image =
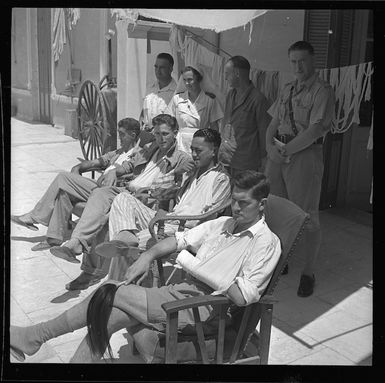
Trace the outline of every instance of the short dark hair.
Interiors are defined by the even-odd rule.
[[[174,60],[173,58],[170,54],[166,53],[160,53],[157,55],[157,59],[164,59],[168,61],[171,66],[175,65],[174,64]]]
[[[133,118],[128,118],[130,117],[122,119],[118,122],[118,128],[123,128],[127,131],[133,131],[136,135],[136,137],[138,137],[140,133],[140,125],[139,121]]]
[[[227,61],[230,62],[231,62],[235,68],[241,69],[243,70],[250,71],[250,64],[248,60],[245,57],[241,56],[233,56]]]
[[[307,51],[310,55],[314,55],[314,49],[312,45],[309,42],[305,41],[297,41],[288,48],[288,53],[289,55],[291,51],[299,51],[299,50],[303,51],[303,50]]]
[[[193,138],[198,137],[203,137],[205,141],[213,144],[215,148],[219,148],[219,147],[221,143],[221,137],[219,132],[213,129],[209,128],[203,128],[205,129],[200,129],[195,132],[193,136]]]
[[[270,191],[270,185],[269,181],[266,176],[262,173],[252,170],[244,170],[235,174],[232,181],[233,185],[241,189],[246,190],[251,190],[251,194],[253,198],[259,201],[264,198],[267,198]]]
[[[157,125],[165,124],[171,128],[173,132],[177,132],[179,129],[178,123],[175,117],[172,116],[168,114],[160,114],[158,115],[152,119],[152,124],[154,128]]]
[[[192,70],[194,77],[195,75],[199,83],[200,82],[201,82],[203,78],[202,74],[197,70],[194,67],[190,66],[186,66],[181,72],[181,74],[185,73]]]

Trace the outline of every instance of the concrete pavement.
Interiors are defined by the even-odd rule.
[[[321,211],[321,222],[323,230],[323,238],[317,266],[315,294],[307,298],[300,298],[296,295],[303,259],[298,257],[291,260],[289,274],[281,277],[275,295],[279,301],[274,307],[274,320],[271,341],[269,364],[312,365],[350,365],[371,364],[372,346],[372,227],[349,219],[338,210]],[[94,286],[85,291],[68,292],[63,286],[81,273],[79,266],[51,256],[50,251],[33,252],[29,249],[36,243],[44,239],[46,228],[40,225],[37,233],[11,223],[11,324],[24,326],[53,318],[80,301],[99,285]],[[77,162],[76,157],[82,157],[79,141],[64,135],[64,131],[49,125],[29,124],[13,118],[11,124],[11,214],[21,214],[30,210],[59,171],[67,171]],[[85,328],[46,342],[38,353],[26,360],[31,363],[67,363],[86,332]],[[140,357],[132,355],[132,345],[124,329],[112,336],[111,342],[116,363],[142,363]]]

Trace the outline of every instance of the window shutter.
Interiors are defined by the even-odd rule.
[[[331,10],[324,9],[326,10],[305,10],[305,24],[304,39],[313,45],[315,52],[315,65],[317,69],[322,69],[327,67],[328,60],[329,40],[329,34],[331,15]]]
[[[341,32],[340,36],[339,59],[339,67],[351,65],[351,52],[352,36],[354,17],[353,10],[343,10],[342,13]]]

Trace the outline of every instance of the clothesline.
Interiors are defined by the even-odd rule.
[[[332,124],[332,133],[342,133],[346,131],[354,124],[360,124],[359,111],[362,100],[367,101],[371,100],[371,81],[374,71],[373,62],[368,62],[355,65],[333,68],[322,69],[318,71],[320,77],[330,84],[334,88],[336,99],[336,106],[335,115]],[[192,65],[204,67],[206,72],[210,75],[214,84],[214,92],[220,101],[223,105],[225,95],[228,90],[228,85],[224,78],[224,65],[228,59],[215,53],[200,44],[189,36],[184,34],[180,29],[173,25],[170,32],[170,36],[169,40],[172,53],[176,58],[178,51],[184,60],[185,65]],[[276,71],[268,71],[255,68],[251,68],[250,74],[250,78],[256,88],[262,92],[271,104],[275,101],[282,86],[287,78],[287,73]]]

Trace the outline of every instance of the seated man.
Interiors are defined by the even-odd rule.
[[[132,192],[141,195],[144,188],[149,188],[155,180],[158,182],[162,177],[169,178],[169,174],[172,170],[177,169],[172,174],[172,178],[179,177],[189,166],[193,166],[191,157],[187,154],[176,149],[176,136],[178,132],[178,125],[175,118],[166,114],[161,114],[153,119],[155,140],[150,147],[142,149],[134,154],[130,161],[128,161],[125,168],[116,168],[113,172],[113,177],[111,181],[111,186],[102,187],[94,190],[90,196],[80,219],[72,233],[70,240],[63,245],[52,247],[49,251],[54,255],[74,263],[81,263],[75,256],[81,254],[84,250],[89,253],[89,246],[97,233],[101,230],[107,222],[109,213],[113,199],[121,192],[126,189],[114,186],[116,175],[125,174],[132,174],[137,177],[127,183],[126,188]]]
[[[122,328],[130,328],[140,324],[151,328],[165,329],[166,315],[160,306],[166,302],[174,301],[195,295],[216,294],[224,294],[238,306],[248,305],[259,300],[267,286],[280,257],[281,249],[280,242],[277,236],[271,232],[264,220],[264,207],[269,191],[269,183],[264,175],[255,171],[246,170],[238,173],[234,179],[234,188],[232,194],[232,205],[233,217],[222,217],[201,224],[185,232],[177,232],[172,236],[161,241],[148,250],[142,253],[138,260],[128,269],[125,283],[117,286],[110,315],[105,315],[107,338]],[[87,326],[87,311],[92,295],[52,320],[29,327],[10,326],[10,340],[11,354],[23,362],[25,354],[32,355],[38,351],[43,343],[51,339]],[[148,275],[152,262],[171,253],[187,249],[196,252],[196,267],[186,267],[186,271],[193,273],[193,278],[189,273],[182,283],[160,287],[146,288],[140,286],[141,281]],[[76,363],[84,363],[95,362],[103,356],[105,350],[92,348],[90,340],[95,335],[89,322],[90,330],[70,361]],[[192,309],[180,311],[178,329],[194,323]],[[213,311],[212,305],[199,308],[201,320],[207,320]],[[234,258],[239,267],[232,267],[231,263]],[[182,267],[186,263],[181,259]],[[231,273],[222,271],[230,269]],[[137,284],[131,283],[137,279]]]
[[[196,168],[188,174],[177,194],[176,204],[171,213],[179,215],[195,215],[202,214],[228,201],[230,197],[230,180],[222,164],[217,164],[217,154],[221,141],[220,134],[216,131],[209,128],[197,130],[194,134],[191,146],[192,155]],[[97,246],[96,252],[102,256],[113,257],[117,255],[124,255],[128,250],[129,246],[139,246],[144,249],[150,236],[148,229],[149,222],[156,215],[155,211],[146,206],[128,193],[124,192],[117,196],[112,205],[109,220],[109,235],[113,240]],[[170,235],[177,231],[178,224],[165,224],[165,233]],[[188,227],[196,226],[197,222],[189,221]]]
[[[32,250],[43,250],[62,243],[67,235],[67,225],[74,205],[78,202],[86,202],[95,189],[113,190],[112,194],[116,190],[115,183],[123,181],[121,176],[130,171],[131,167],[129,166],[128,162],[136,152],[140,150],[140,147],[149,142],[148,137],[146,141],[139,140],[140,134],[143,134],[140,130],[139,122],[132,118],[126,118],[119,121],[118,126],[118,133],[121,144],[121,148],[117,150],[109,152],[97,159],[89,161],[84,161],[72,168],[70,172],[62,172],[58,174],[41,199],[30,212],[19,216],[11,216],[11,220],[16,223],[37,232],[38,228],[34,224],[41,224],[48,227],[46,241],[34,246]],[[97,181],[80,176],[84,172],[92,168],[106,169]]]
[[[140,231],[138,236],[142,242],[149,238],[148,225],[151,219],[155,216],[156,212],[130,193],[126,191],[117,195],[112,204],[109,216],[109,237],[114,240],[96,246],[96,250],[86,254],[83,258],[81,269],[83,270],[79,277],[65,286],[69,290],[85,289],[98,282],[107,275],[110,260],[114,255],[123,254],[128,251],[129,246],[138,246],[138,240],[136,234]],[[220,136],[218,132],[208,129],[203,129],[195,133],[191,149],[195,167],[189,173],[178,192],[177,203],[173,210],[173,214],[200,214],[221,204],[230,197],[230,181],[228,176],[225,172],[222,165],[217,164],[217,154],[220,143]],[[169,199],[172,195],[172,191],[176,192],[176,189],[165,189],[159,188],[152,191],[151,197],[157,192],[157,198]],[[172,233],[176,231],[177,225],[166,225],[167,233]]]

